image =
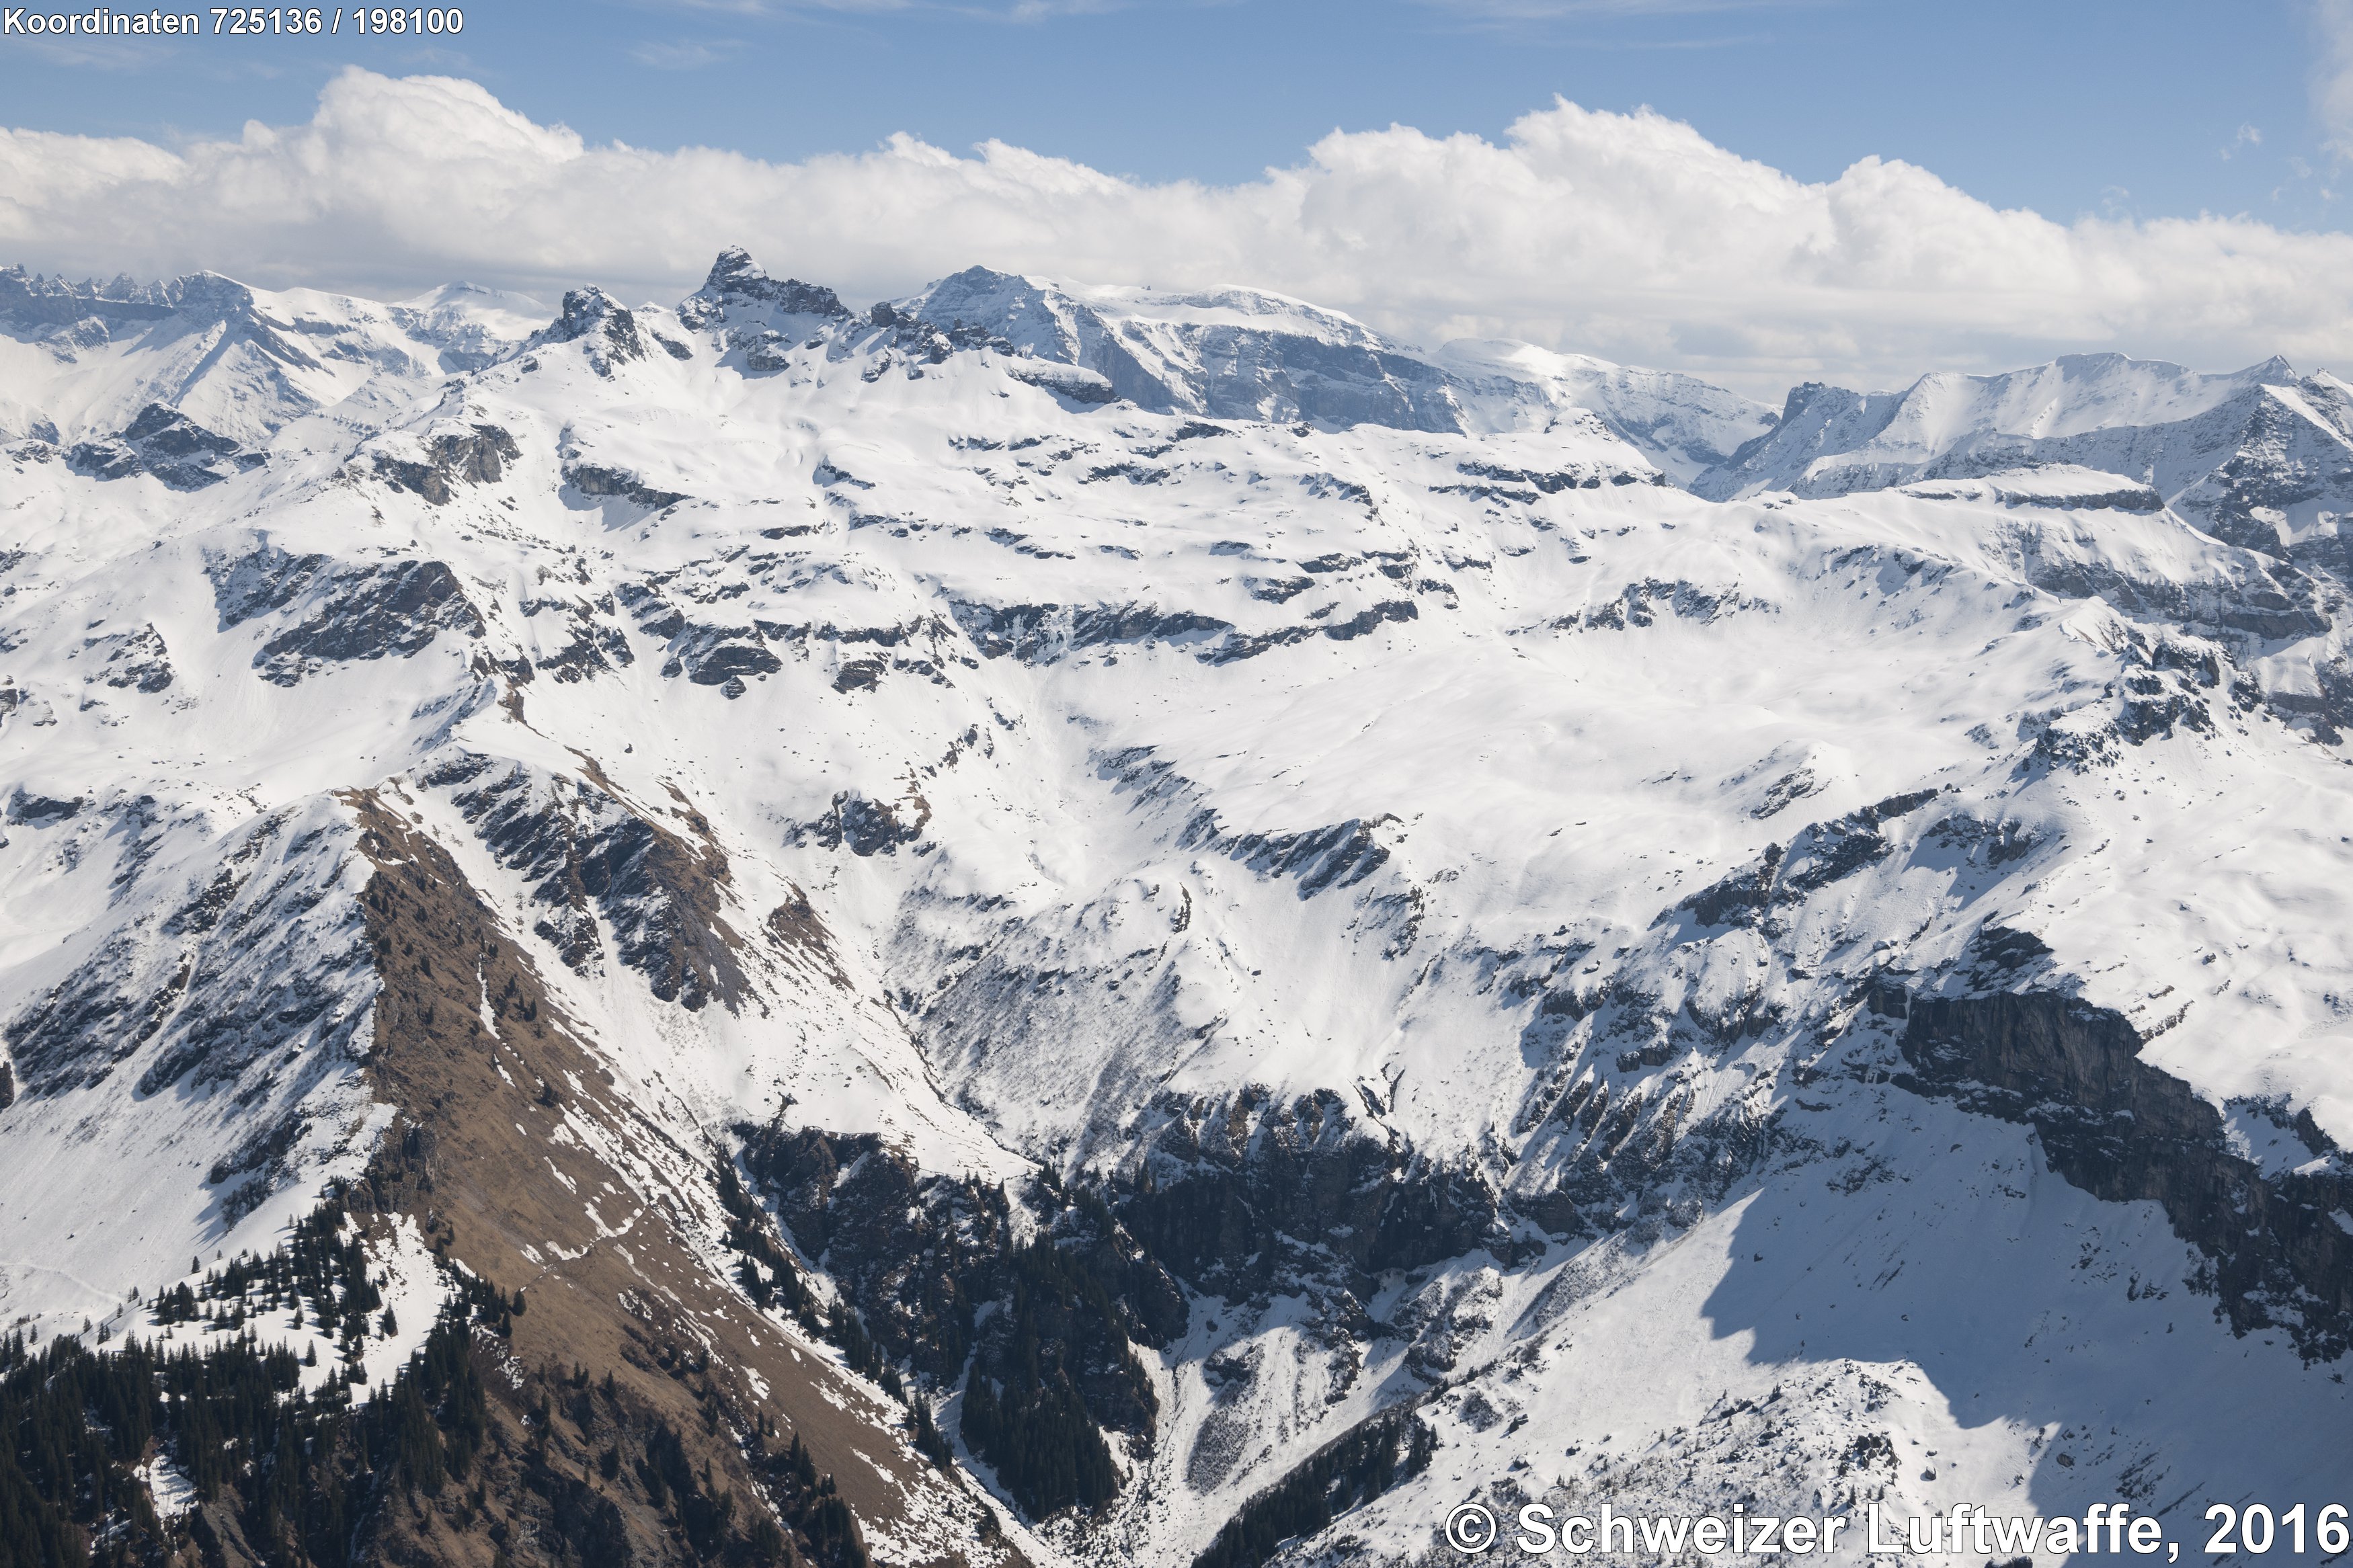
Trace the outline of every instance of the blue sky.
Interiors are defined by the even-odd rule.
[[[2288,228],[2340,227],[2330,158],[2307,91],[2315,56],[2312,15],[2302,0],[1158,0],[1016,6],[713,0],[704,4],[473,0],[461,37],[437,45],[356,39],[52,47],[0,38],[0,118],[16,127],[173,142],[305,119],[324,80],[353,61],[393,76],[429,70],[470,77],[533,120],[655,149],[703,143],[781,160],[868,148],[897,131],[958,151],[991,137],[1147,180],[1238,181],[1293,163],[1324,132],[1409,124],[1435,135],[1461,130],[1490,137],[1557,94],[1593,109],[1658,108],[1731,151],[1818,182],[1869,154],[1908,160],[1996,206],[2025,205],[2053,217],[2243,213]]]
[[[2353,236],[2337,195],[2353,157],[2353,0],[726,0],[475,1],[458,37],[0,41],[0,261],[78,276],[165,277],[208,267],[265,287],[314,286],[399,300],[459,278],[551,299],[591,281],[637,300],[676,300],[728,243],[863,304],[974,264],[1093,282],[1268,288],[1343,310],[1411,343],[1490,336],[1705,374],[1762,395],[1804,378],[1893,387],[1929,369],[1998,369],[2109,349],[2226,370],[2283,353],[2300,364],[2353,366]]]

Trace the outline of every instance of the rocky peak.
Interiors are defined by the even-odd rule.
[[[742,247],[729,247],[716,257],[702,289],[681,302],[678,309],[681,321],[701,330],[725,330],[734,341],[759,340],[764,333],[778,342],[798,338],[812,330],[852,321],[854,316],[832,289],[793,279],[775,279],[763,271]],[[755,362],[763,357],[755,348]]]
[[[721,251],[707,277],[702,293],[727,303],[757,302],[769,304],[793,313],[847,318],[851,314],[833,289],[793,279],[773,279],[755,265],[747,251],[737,246]]]
[[[555,342],[586,341],[592,362],[601,374],[609,374],[611,362],[644,359],[647,350],[633,313],[599,288],[591,286],[565,293],[557,321],[528,341],[534,347]]]
[[[28,273],[19,266],[0,267],[0,314],[29,323],[70,323],[94,315],[111,321],[160,319],[174,312],[171,285],[140,284],[124,275],[103,286],[90,279],[79,284]]]
[[[739,246],[729,246],[719,252],[706,278],[705,289],[714,292],[724,292],[730,285],[742,280],[765,278],[746,249]]]
[[[1090,347],[1109,336],[1109,329],[1096,312],[1035,279],[976,265],[937,281],[897,312],[900,318],[913,317],[944,327],[979,328],[1039,358],[1070,363],[1087,363]]]
[[[253,290],[243,283],[217,273],[207,271],[187,276],[175,281],[176,303],[180,311],[194,318],[220,319],[250,315],[257,306]]]

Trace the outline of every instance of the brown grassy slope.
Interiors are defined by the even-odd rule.
[[[693,1245],[714,1235],[710,1151],[684,1148],[615,1094],[611,1078],[446,851],[384,795],[348,794],[375,873],[363,898],[381,983],[370,1068],[379,1091],[401,1114],[358,1202],[414,1217],[456,1262],[525,1300],[501,1375],[491,1379],[493,1436],[480,1475],[436,1498],[404,1500],[386,1514],[384,1555],[395,1561],[478,1564],[565,1560],[574,1549],[560,1539],[582,1503],[553,1500],[578,1481],[618,1507],[637,1564],[695,1561],[675,1497],[658,1509],[634,1468],[658,1422],[677,1432],[693,1468],[709,1467],[711,1491],[732,1491],[739,1532],[765,1497],[793,1519],[794,1491],[765,1478],[761,1458],[797,1434],[873,1539],[889,1540],[897,1561],[999,1565],[1010,1558],[971,1491],[931,1471],[896,1436],[899,1410],[751,1307]],[[597,1461],[610,1448],[623,1460],[610,1479]]]

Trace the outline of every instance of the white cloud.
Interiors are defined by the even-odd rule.
[[[898,294],[966,264],[1167,286],[1245,282],[1340,307],[1412,342],[1487,333],[1712,374],[1764,393],[1807,376],[1894,385],[1930,367],[1984,368],[2109,347],[2222,367],[2284,352],[2302,363],[2353,363],[2353,236],[2286,232],[2246,218],[2052,220],[1988,206],[1915,166],[1868,158],[1830,183],[1808,184],[1713,145],[1690,126],[1648,112],[1620,116],[1561,103],[1522,118],[1501,142],[1402,129],[1327,135],[1299,164],[1235,186],[1136,183],[997,142],[963,156],[902,136],[872,152],[774,164],[721,150],[590,146],[565,127],[538,125],[466,80],[384,78],[353,68],[327,87],[310,122],[170,151],[138,141],[0,131],[0,259],[97,276],[210,268],[272,286],[301,282],[395,296],[457,277],[543,289],[596,280],[637,298],[670,299],[697,282],[719,246],[742,242],[769,268],[831,284],[856,300]]]

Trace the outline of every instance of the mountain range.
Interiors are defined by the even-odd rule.
[[[864,310],[731,250],[674,306],[575,289],[556,305],[459,284],[399,305],[196,277],[81,285],[0,271],[0,1395],[59,1425],[19,1516],[67,1549],[241,1563],[1423,1563],[1454,1505],[2069,1513],[2120,1497],[2185,1538],[2211,1502],[2323,1503],[2343,1481],[2353,1309],[2353,797],[2347,785],[2353,386],[2276,360],[2224,376],[2105,354],[1872,394],[1808,384],[1777,411],[1694,378],[1489,341],[1418,351],[1310,303],[1242,289],[1182,293],[966,271]],[[105,1421],[37,1391],[120,1375],[133,1353],[277,1387],[237,1409],[251,1463],[222,1470],[190,1402]]]

